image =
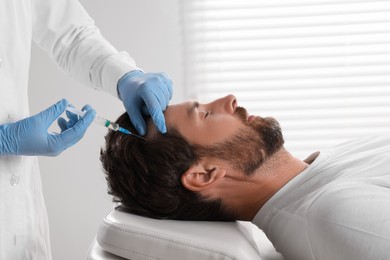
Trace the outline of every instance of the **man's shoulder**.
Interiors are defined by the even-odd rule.
[[[307,232],[314,254],[318,256],[318,259],[383,259],[384,254],[390,250],[390,245],[388,242],[390,239],[390,208],[388,204],[390,200],[390,188],[381,186],[374,183],[354,181],[341,183],[328,188],[314,201],[306,216]]]
[[[372,230],[377,228],[379,229],[374,231],[382,233],[384,227],[390,235],[390,208],[388,204],[390,200],[390,179],[381,181],[359,180],[340,182],[334,185],[329,185],[316,199],[312,204],[307,214],[307,219],[313,223],[320,225],[324,228],[328,228],[332,226],[336,227],[341,233],[343,229],[353,229]],[[376,224],[381,223],[382,227]]]

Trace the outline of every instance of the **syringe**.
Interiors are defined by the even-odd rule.
[[[138,135],[132,133],[128,130],[119,126],[120,125],[116,123],[104,118],[97,116],[95,116],[95,118],[93,122],[106,127],[114,131],[118,131],[123,133],[126,134],[132,135],[140,138],[146,140],[146,139]],[[69,106],[68,106],[66,110],[79,116],[83,116],[86,112],[85,111],[81,111]]]

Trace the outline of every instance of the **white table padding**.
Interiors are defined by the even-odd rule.
[[[130,214],[113,209],[107,214],[99,228],[98,233],[88,252],[87,259],[95,260],[106,259],[127,259],[138,260],[151,259],[170,260],[174,259],[191,260],[243,259],[250,260],[280,260],[284,258],[278,253],[277,253],[262,231],[249,222],[217,222],[158,220]]]

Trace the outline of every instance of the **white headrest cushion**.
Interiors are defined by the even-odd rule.
[[[239,222],[210,222],[159,220],[142,217],[123,212],[113,209],[108,213],[98,231],[97,240],[100,246],[105,250],[115,255],[134,260],[143,259],[153,259],[170,260],[174,259],[189,260],[236,259],[257,260],[261,259],[256,243],[253,238],[253,234],[243,225]]]

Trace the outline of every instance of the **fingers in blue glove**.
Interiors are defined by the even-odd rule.
[[[61,134],[53,135],[50,136],[50,142],[58,144],[61,146],[65,149],[73,145],[79,141],[84,135],[88,128],[91,124],[96,115],[96,111],[89,106],[87,111],[83,117],[77,121],[77,123],[63,131]]]
[[[126,109],[128,110],[128,114],[131,121],[138,133],[138,134],[142,136],[146,134],[146,124],[140,110],[134,110]]]
[[[153,75],[155,76],[154,81],[149,82],[144,88],[141,88],[139,93],[144,103],[141,109],[143,114],[150,115],[154,123],[159,131],[163,134],[167,132],[165,120],[163,113],[168,105],[169,101],[172,96],[172,82],[168,76],[164,73],[157,73]]]
[[[165,110],[167,105],[167,103],[161,102],[161,99],[152,92],[148,92],[146,89],[143,91],[141,91],[141,96],[145,103],[146,107],[147,107],[151,117],[157,128],[163,134],[167,132],[163,110]]]
[[[35,115],[13,123],[7,124],[2,127],[5,136],[3,148],[0,152],[1,154],[18,155],[40,155],[55,156],[81,139],[86,130],[93,120],[96,114],[94,110],[87,106],[88,112],[71,127],[68,127],[70,123],[63,119],[58,120],[60,127],[64,132],[60,134],[56,134],[48,133],[48,129],[53,122],[55,120],[64,112],[68,104],[67,100],[63,99],[45,110]]]
[[[159,103],[162,110],[165,111],[165,110],[168,105],[169,100],[172,98],[172,82],[165,72],[158,75],[160,83],[161,84],[158,84],[163,95],[155,95],[155,96]],[[151,103],[152,102],[145,100],[145,98],[148,94],[148,92],[157,94],[156,93],[158,92],[152,91],[154,90],[150,88],[150,85],[145,88],[141,89],[141,96],[144,100],[144,103],[149,102],[150,105]],[[151,114],[148,107],[144,104],[142,107],[142,113],[146,115],[150,115]]]
[[[146,132],[146,124],[141,114],[151,115],[153,121],[158,129],[162,133],[166,133],[165,119],[163,113],[172,97],[172,82],[167,74],[163,73],[144,73],[139,71],[128,72],[124,77],[122,77],[118,84],[118,91],[127,111],[132,123],[140,135],[144,135]]]
[[[48,129],[53,122],[64,112],[69,102],[65,99],[60,100],[60,101],[39,113],[33,116],[14,123],[13,127],[18,130],[18,135],[16,138],[17,145],[15,150],[13,153],[17,155],[44,155],[53,156],[59,154],[63,149],[54,143],[50,143],[48,139],[49,134],[47,133]],[[60,124],[63,126],[63,123]]]
[[[55,104],[46,109],[34,116],[37,119],[40,124],[44,124],[47,128],[63,113],[68,105],[68,101],[66,99],[62,99]]]
[[[79,120],[79,116],[78,115],[73,113],[68,110],[66,110],[66,115],[68,119],[67,121],[65,118],[61,117],[58,118],[57,122],[62,132],[69,128],[73,127],[77,122]],[[74,109],[74,106],[72,104],[68,104],[68,106],[73,107]]]
[[[59,119],[58,117],[57,123],[59,126],[61,130],[61,132],[65,131],[68,127],[68,120],[67,122],[64,118],[60,117]]]
[[[78,115],[73,113],[68,110],[66,110],[66,114],[69,120],[75,123],[79,120],[79,116]],[[72,105],[72,104],[69,104],[68,107],[76,108]]]
[[[88,105],[83,106],[82,111],[88,111],[92,109],[93,109],[90,105],[86,104]]]
[[[165,86],[167,86],[167,89],[169,93],[168,98],[168,100],[171,100],[173,95],[173,92],[172,87],[173,83],[169,76],[165,73],[160,73],[162,82],[164,82]]]

